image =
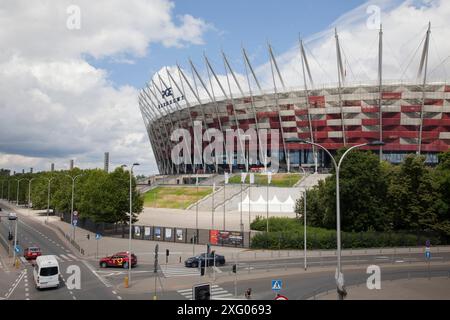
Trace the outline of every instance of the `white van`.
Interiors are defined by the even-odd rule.
[[[54,255],[45,255],[36,257],[35,265],[33,273],[35,284],[37,289],[55,287],[59,287],[59,274],[60,276],[59,268],[59,264]]]

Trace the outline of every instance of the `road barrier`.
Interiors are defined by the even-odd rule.
[[[58,230],[73,247],[77,249],[78,252],[80,252],[80,254],[85,255],[85,250],[82,248],[80,246],[75,240],[73,240],[71,235],[65,233],[60,227],[55,225],[51,223],[46,223],[51,225]]]

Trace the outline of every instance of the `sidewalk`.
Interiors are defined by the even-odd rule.
[[[365,284],[354,286],[348,288],[350,293],[346,298],[346,300],[450,300],[450,278],[446,277],[442,277],[438,278],[426,278],[406,279],[390,281],[383,281],[380,290],[369,290]],[[318,297],[319,300],[336,300],[336,293],[334,289],[327,294]]]

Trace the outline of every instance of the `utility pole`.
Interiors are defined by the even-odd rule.
[[[379,38],[379,49],[378,70],[379,92],[379,141],[383,141],[383,130],[382,123],[383,125],[382,112],[382,59],[383,45],[382,38],[383,34],[382,30],[382,26],[380,23]],[[380,162],[382,161],[383,153],[383,146],[379,146],[379,158]]]
[[[154,279],[155,277],[154,286],[154,295],[153,300],[157,300],[157,285],[158,267],[158,254],[159,246],[157,243],[155,247],[154,265]]]
[[[304,269],[306,272],[307,268],[307,234],[306,221],[306,217],[307,203],[306,205],[307,197],[307,190],[305,187],[304,194]]]

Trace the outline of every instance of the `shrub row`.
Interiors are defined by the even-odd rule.
[[[363,248],[388,247],[417,246],[423,246],[428,238],[434,246],[441,244],[438,237],[422,234],[414,234],[402,232],[377,232],[369,231],[367,232],[342,232],[341,239],[342,248],[352,249]],[[254,235],[251,242],[251,247],[257,249],[304,249],[304,235],[303,226],[299,220],[290,218],[269,218],[269,233],[265,232],[261,232]],[[336,249],[336,231],[321,228],[307,227],[307,249]],[[267,220],[257,217],[252,224],[252,230],[266,231]]]

